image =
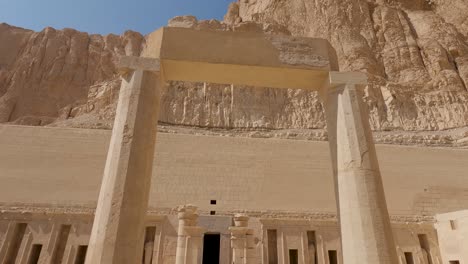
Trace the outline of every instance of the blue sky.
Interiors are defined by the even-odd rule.
[[[66,28],[73,28],[82,31],[93,33],[106,34],[111,33],[120,34],[129,29],[146,34],[166,24],[169,19],[178,15],[193,15],[201,19],[222,19],[230,2],[236,0],[0,0],[0,23],[5,23],[38,31],[48,26],[59,29]]]

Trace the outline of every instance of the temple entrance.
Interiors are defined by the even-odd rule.
[[[290,249],[289,252],[289,260],[290,258],[289,264],[298,264],[298,250],[296,249]]]
[[[204,236],[203,251],[203,264],[219,264],[220,252],[220,234],[205,234]]]
[[[363,98],[367,77],[365,73],[351,72],[339,72],[337,56],[327,40],[320,39],[265,35],[242,32],[211,32],[186,28],[164,27],[148,36],[144,57],[122,56],[116,65],[122,77],[122,82],[113,130],[92,231],[90,239],[90,251],[87,263],[99,263],[102,256],[118,254],[118,256],[139,256],[141,249],[138,244],[128,244],[140,239],[146,217],[155,149],[157,124],[162,90],[166,87],[169,81],[180,81],[214,83],[241,86],[299,89],[319,92],[322,99],[326,116],[333,168],[336,188],[341,200],[352,200],[353,204],[348,203],[338,204],[341,226],[353,228],[353,232],[343,232],[341,241],[346,246],[357,243],[374,251],[361,261],[371,263],[377,262],[394,263],[398,262],[386,204],[382,181],[369,122],[369,116]],[[195,261],[199,256],[200,239],[204,232],[191,218],[197,215],[193,207],[179,213],[179,236],[176,254],[177,264]],[[219,264],[220,250],[220,233],[204,235],[203,264]],[[352,261],[362,256],[360,252],[345,251],[344,258]],[[246,246],[241,246],[237,256],[246,259]],[[361,228],[363,219],[369,219],[370,228]],[[330,252],[331,262],[337,262],[336,252]],[[125,264],[129,262],[121,257],[113,264]],[[251,236],[245,227],[241,236]],[[202,47],[194,52],[193,46]],[[352,213],[356,207],[360,213]],[[371,230],[379,230],[377,236]],[[212,210],[210,214],[215,215],[216,211]],[[291,256],[295,259],[295,251]]]

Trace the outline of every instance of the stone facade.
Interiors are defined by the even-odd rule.
[[[7,257],[17,259],[18,263],[26,263],[34,254],[34,245],[40,245],[39,263],[85,263],[82,254],[87,250],[93,219],[92,211],[81,208],[67,208],[65,212],[58,208],[53,211],[49,208],[39,208],[29,211],[25,208],[3,210],[0,219],[0,262],[5,263]],[[249,263],[256,264],[267,263],[292,264],[290,257],[297,257],[297,263],[306,264],[312,263],[321,264],[343,263],[341,258],[340,233],[336,220],[306,219],[297,218],[292,215],[285,214],[275,217],[250,217],[249,226],[253,232],[252,236],[254,245],[250,253]],[[146,257],[141,263],[174,264],[176,260],[179,220],[175,209],[169,212],[153,212],[148,215],[145,225],[146,229],[144,256],[149,254],[151,258]],[[400,259],[399,263],[404,264],[405,253],[411,253],[415,264],[425,264],[418,235],[426,235],[432,250],[432,258],[437,261],[431,263],[441,263],[436,232],[432,222],[393,222],[393,229]],[[218,212],[214,217],[206,211],[202,211],[197,224],[206,230],[206,234],[219,235],[219,248],[213,247],[205,249],[206,254],[215,254],[219,250],[219,264],[232,264],[233,256],[231,245],[231,228],[235,226],[234,220],[235,214],[225,214]],[[25,232],[16,231],[22,224]],[[335,251],[337,262],[333,262]],[[56,255],[57,262],[51,262]],[[203,255],[198,263],[203,263]]]
[[[158,134],[150,196],[150,208],[169,209],[185,203],[191,203],[208,212],[212,210],[233,212],[237,210],[260,211],[273,216],[276,211],[290,212],[301,218],[299,211],[306,216],[317,214],[327,217],[336,211],[331,163],[329,157],[328,143],[300,140],[252,138],[166,133]],[[97,200],[111,135],[109,130],[98,130],[0,125],[0,200],[4,205],[39,204],[65,205],[71,204],[94,207]],[[462,210],[468,206],[468,180],[466,176],[466,164],[468,153],[467,149],[435,148],[383,145],[377,144],[376,148],[391,215],[403,219],[414,216],[429,217],[439,214]],[[211,205],[210,200],[217,200],[217,205]],[[28,189],[18,195],[24,188]]]
[[[457,264],[458,263],[466,263],[468,260],[468,252],[466,249],[468,246],[468,210],[454,212],[436,215],[437,221],[435,226],[437,231],[441,250],[443,263]]]
[[[151,210],[147,220],[147,233],[154,234],[155,240],[150,263],[175,263],[178,223],[177,206],[189,202],[200,207],[198,223],[209,234],[220,235],[220,263],[227,264],[232,260],[230,227],[234,226],[233,217],[238,213],[250,215],[249,228],[254,230],[255,252],[253,263],[269,263],[268,243],[278,246],[275,253],[269,257],[277,256],[278,263],[287,263],[290,250],[298,250],[299,261],[307,261],[312,256],[308,240],[315,233],[317,263],[329,263],[329,251],[336,250],[339,262],[341,257],[340,236],[335,211],[331,169],[326,143],[306,141],[221,137],[160,133],[158,143],[150,199]],[[28,258],[35,244],[42,245],[41,259],[49,258],[55,248],[56,238],[62,225],[70,225],[70,231],[63,254],[64,263],[73,263],[88,245],[93,217],[110,137],[109,131],[76,129],[0,126],[0,181],[0,199],[3,203],[0,209],[0,243],[13,238],[16,224],[25,223],[25,237],[19,246],[18,257]],[[444,243],[436,239],[442,237],[439,225],[447,225],[444,221],[436,224],[435,214],[468,208],[466,173],[467,150],[409,147],[377,145],[377,152],[379,156],[400,263],[405,264],[405,253],[411,253],[415,263],[425,263],[418,236],[426,234],[433,247],[440,246],[444,258]],[[142,238],[147,246],[151,246],[149,240],[153,235]],[[268,242],[268,230],[277,237]],[[263,188],[252,188],[259,185]]]
[[[94,214],[78,201],[81,194],[71,192],[71,200],[58,202],[62,207],[55,210],[53,204],[40,208],[40,197],[26,196],[30,203],[21,203],[21,199],[10,195],[17,189],[8,187],[8,182],[17,180],[6,173],[9,202],[4,203],[0,261],[8,263],[129,263],[171,263],[184,264],[207,263],[329,263],[393,264],[398,263],[440,263],[450,250],[444,235],[440,248],[434,226],[434,214],[454,208],[465,206],[464,191],[445,194],[457,200],[455,204],[440,205],[442,198],[428,199],[422,194],[415,203],[398,188],[396,203],[407,214],[397,215],[390,201],[387,206],[386,192],[388,184],[382,176],[371,129],[415,129],[414,121],[400,119],[399,123],[375,120],[372,95],[376,80],[411,83],[408,78],[415,77],[415,72],[389,68],[394,58],[383,57],[385,77],[364,67],[358,69],[366,73],[338,71],[339,64],[346,69],[353,69],[353,65],[343,65],[343,57],[351,54],[345,51],[351,44],[345,40],[336,53],[326,40],[291,36],[279,22],[260,24],[243,20],[262,21],[260,10],[247,0],[232,5],[225,23],[198,21],[191,17],[176,18],[169,23],[174,27],[163,28],[149,35],[142,53],[146,58],[127,56],[116,65],[123,79],[99,196]],[[334,190],[334,209],[327,211],[309,205],[318,201],[306,195],[311,192],[283,188],[281,181],[287,181],[284,174],[274,184],[275,193],[262,193],[263,185],[258,183],[238,184],[239,192],[231,190],[233,204],[225,203],[219,210],[201,211],[206,216],[200,218],[195,205],[178,206],[177,215],[160,204],[147,210],[151,203],[152,177],[160,106],[166,88],[179,81],[194,83],[218,83],[229,85],[232,93],[239,87],[254,86],[263,89],[314,91],[325,113]],[[455,79],[464,87],[464,45],[451,51],[446,63],[427,54],[413,58],[414,50],[410,48],[409,57],[430,66],[427,73],[431,80],[422,86],[427,91],[440,86],[440,80]],[[3,97],[3,120],[10,121],[22,107],[16,89],[8,89]],[[456,116],[454,124],[440,123],[439,113],[432,124],[421,118],[418,124],[430,131],[464,126],[464,117]],[[454,157],[455,168],[449,168],[453,176],[466,172],[461,160],[468,153],[462,149],[446,151]],[[94,218],[87,245],[76,234],[85,234],[78,219]],[[309,211],[279,195],[282,191],[299,193],[300,203],[308,204]],[[323,226],[334,227],[340,239],[334,236],[334,246],[328,246]],[[421,40],[419,44],[423,50],[444,53],[441,45]],[[374,21],[391,14],[387,8],[380,9],[368,2],[371,6]],[[463,102],[464,91],[451,81],[445,94],[457,93]],[[340,35],[355,41],[359,40],[352,30],[339,29]],[[197,197],[191,194],[181,199],[165,199],[178,204],[191,202],[188,196]],[[242,195],[241,190],[254,187],[253,199]],[[431,5],[422,3],[402,7],[430,9]],[[414,23],[412,30],[423,36],[425,28]],[[435,182],[432,189],[445,189],[437,179],[424,179]],[[271,176],[267,171],[252,171],[253,176]],[[228,173],[227,169],[214,162],[211,167],[220,167],[218,174]],[[407,12],[408,19],[417,19],[421,14]],[[68,118],[73,109],[66,106],[64,120]],[[453,184],[463,187],[464,178],[460,177]],[[455,105],[455,113],[463,115],[464,109]],[[229,206],[240,204],[239,199],[246,205],[230,210]],[[433,159],[436,154],[423,150],[425,156]],[[228,160],[233,169],[245,168]],[[262,168],[273,167],[269,158]],[[423,70],[417,80],[427,80]],[[460,141],[465,135],[458,134],[457,145]],[[177,184],[173,190],[179,190],[183,184]],[[290,211],[274,210],[282,206]],[[217,200],[210,200],[210,205],[217,205]],[[196,183],[203,192],[206,186]],[[359,4],[362,11],[370,8]],[[258,191],[264,200],[259,203]],[[169,171],[172,175],[176,169],[170,167]],[[462,258],[451,254],[448,258]],[[5,170],[18,168],[10,165]],[[199,47],[195,53],[192,44]],[[394,182],[396,173],[390,173]],[[274,205],[275,194],[279,203]],[[389,90],[394,100],[398,98]],[[15,76],[8,81],[15,83]],[[43,215],[50,218],[44,222]],[[450,220],[452,230],[455,222]],[[403,160],[403,151],[398,159]],[[444,227],[439,226],[445,236]],[[298,160],[292,157],[292,164]],[[354,2],[349,5],[352,11]]]

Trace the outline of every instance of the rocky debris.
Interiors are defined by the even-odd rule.
[[[466,144],[463,134],[456,134],[468,125],[468,21],[466,12],[468,3],[463,0],[334,0],[313,1],[299,0],[282,1],[268,0],[240,0],[231,4],[223,21],[209,20],[198,21],[194,16],[177,17],[169,21],[168,26],[221,31],[249,31],[273,34],[327,38],[336,49],[341,71],[362,71],[369,75],[369,84],[366,90],[365,99],[370,111],[370,121],[378,142],[401,144],[455,145]],[[118,55],[139,55],[144,47],[144,37],[134,32],[127,32],[121,36],[111,35],[106,36],[90,35],[70,29],[56,30],[50,28],[37,32],[0,24],[0,39],[7,44],[0,47],[0,121],[28,125],[41,125],[98,128],[111,128],[120,84],[114,64]],[[244,87],[203,83],[172,82],[163,94],[160,122],[167,125],[197,128],[213,131],[224,130],[240,134],[244,131],[252,136],[269,137],[268,131],[299,131],[323,131],[325,127],[323,105],[315,92],[294,90]],[[327,135],[320,134],[304,138],[323,140]]]

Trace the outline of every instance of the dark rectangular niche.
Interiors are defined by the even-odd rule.
[[[298,250],[296,249],[289,249],[289,261],[290,259],[289,263],[292,264],[298,264]]]
[[[268,229],[267,231],[268,251],[268,264],[278,264],[278,260],[277,243],[277,230],[275,229]]]
[[[19,249],[21,245],[26,231],[27,225],[26,223],[17,223],[15,226],[13,233],[13,237],[10,246],[7,251],[6,254],[5,260],[5,264],[15,264]]]
[[[86,255],[88,247],[87,245],[80,245],[78,248],[74,264],[83,264],[85,263]]]
[[[42,245],[40,244],[33,244],[32,247],[28,260],[27,264],[37,264],[39,261],[40,256],[42,249]]]
[[[71,228],[71,225],[61,225],[53,254],[51,263],[54,264],[58,264],[62,263],[62,261],[64,253],[67,243]]]
[[[309,253],[310,259],[311,257],[310,263],[318,263],[317,254],[317,250],[316,235],[315,231],[307,231],[308,247]]]
[[[329,250],[328,253],[329,259],[329,263],[332,264],[338,264],[338,258],[337,251],[335,250]]]
[[[145,235],[143,251],[142,258],[142,263],[148,263],[145,261],[149,261],[149,263],[152,263],[153,257],[153,252],[156,234],[156,226],[147,226],[145,230]]]
[[[407,264],[414,264],[414,260],[413,253],[411,252],[404,252],[405,259]]]

